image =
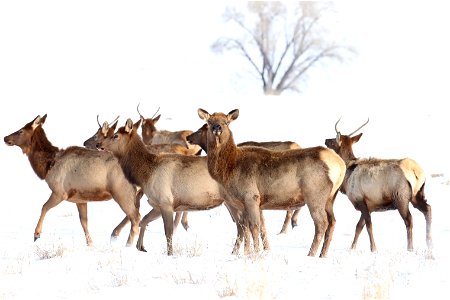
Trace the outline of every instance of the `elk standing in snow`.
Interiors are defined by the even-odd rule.
[[[277,151],[282,151],[292,149],[300,149],[300,147],[297,143],[289,141],[283,141],[261,142],[248,141],[237,144],[238,147],[247,146],[254,146],[268,148],[266,149]],[[207,125],[206,123],[196,131],[186,137],[189,143],[199,145],[204,152],[207,153]],[[287,233],[288,225],[290,222],[293,229],[298,223],[298,215],[301,209],[292,210],[288,209],[286,212],[285,220],[284,220],[280,234]]]
[[[373,236],[371,212],[397,209],[405,223],[407,234],[407,249],[413,251],[412,229],[413,225],[412,218],[409,208],[409,202],[424,214],[426,221],[426,239],[428,247],[432,248],[431,229],[431,223],[432,217],[431,206],[427,204],[424,193],[425,181],[425,174],[421,167],[413,160],[408,158],[400,159],[357,159],[353,152],[352,145],[361,139],[362,133],[352,136],[369,122],[368,121],[348,135],[342,135],[337,128],[340,119],[335,123],[336,138],[325,139],[326,146],[332,149],[342,157],[346,164],[347,170],[345,178],[340,190],[347,196],[357,210],[361,211],[361,216],[356,226],[355,235],[351,248],[355,249],[358,238],[365,224],[369,236],[371,251],[377,250]]]
[[[229,203],[247,215],[256,251],[259,247],[258,232],[260,228],[260,210],[269,209],[297,209],[307,204],[315,226],[315,235],[308,255],[314,257],[323,238],[324,242],[320,256],[325,258],[331,241],[335,223],[333,206],[336,195],[345,175],[345,162],[333,151],[324,147],[319,147],[282,151],[272,151],[259,147],[236,147],[229,124],[238,117],[239,111],[235,109],[226,114],[220,112],[211,114],[202,109],[198,109],[198,116],[208,124],[207,141],[208,159],[208,169],[211,176],[223,186],[232,199],[237,199]]]
[[[153,208],[141,221],[141,229],[137,245],[138,250],[144,251],[143,240],[145,229],[148,223],[162,216],[167,243],[167,252],[169,256],[173,254],[172,238],[173,234],[173,211],[191,211],[212,209],[222,204],[227,196],[219,184],[211,178],[208,172],[206,157],[196,156],[187,156],[176,154],[164,154],[156,155],[149,152],[137,132],[140,122],[134,123],[129,118],[124,127],[119,128],[113,137],[108,137],[96,146],[100,149],[110,150],[118,159],[123,170],[130,182],[142,188],[148,199],[149,203]],[[237,223],[238,237],[232,253],[237,254],[242,240],[247,233],[245,229],[245,220],[236,210],[227,206],[233,219]],[[246,236],[244,252],[249,253],[249,240]]]
[[[76,203],[79,213],[79,218],[85,234],[87,244],[91,245],[92,241],[87,224],[87,202],[108,200],[112,198],[117,202],[132,224],[127,242],[127,246],[131,245],[139,229],[140,214],[135,204],[136,191],[126,178],[116,158],[111,154],[74,146],[66,149],[59,149],[51,144],[42,127],[48,115],[43,116],[39,116],[17,131],[5,137],[4,142],[9,146],[19,146],[27,156],[33,169],[39,178],[45,180],[52,192],[47,202],[43,205],[40,217],[34,233],[34,240],[39,239],[45,215],[49,210],[65,200]],[[113,231],[112,238],[116,237],[115,231]]]

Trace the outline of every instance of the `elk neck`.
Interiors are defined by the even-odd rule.
[[[48,172],[54,164],[56,154],[60,151],[57,147],[53,146],[47,138],[45,133],[41,126],[38,126],[34,131],[33,135],[31,139],[31,145],[30,150],[26,152],[26,154],[34,171],[40,179],[45,179]]]
[[[208,139],[208,153],[207,157],[208,161],[208,169],[212,178],[222,183],[226,183],[230,177],[233,170],[236,164],[237,156],[239,151],[234,141],[231,131],[229,137],[224,143],[217,144],[216,138]]]
[[[127,179],[133,184],[137,185],[142,187],[149,179],[154,168],[156,162],[157,156],[149,152],[146,148],[142,140],[138,136],[134,134],[131,138],[128,144],[124,155],[118,156],[119,162]]]

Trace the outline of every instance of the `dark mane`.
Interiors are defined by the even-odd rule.
[[[53,146],[46,136],[45,132],[41,126],[38,126],[34,131],[34,133],[31,139],[31,147],[30,151],[28,155],[29,160],[32,167],[35,172],[40,179],[45,179],[48,172],[54,163],[55,154],[61,150],[54,146]]]

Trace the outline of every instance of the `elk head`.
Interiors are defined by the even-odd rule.
[[[107,137],[109,137],[113,135],[116,128],[119,116],[116,117],[116,119],[109,123],[105,121],[102,126],[99,121],[99,115],[97,115],[97,122],[99,126],[99,128],[95,134],[90,138],[86,140],[83,144],[86,148],[94,149],[96,148],[96,144],[98,143]]]
[[[6,145],[11,146],[17,146],[21,148],[24,154],[30,152],[32,137],[36,129],[44,124],[47,116],[47,113],[42,117],[39,115],[32,121],[28,123],[23,127],[15,132],[9,135],[4,137],[4,141]]]
[[[208,131],[207,135],[208,139],[208,145],[210,140],[215,140],[216,146],[227,141],[231,135],[231,133],[228,127],[231,122],[238,118],[239,114],[239,110],[235,109],[231,111],[226,115],[220,112],[216,113],[210,114],[205,110],[199,108],[198,113],[199,117],[207,123],[208,127]]]
[[[140,114],[140,119],[142,123],[141,125],[142,133],[142,137],[144,144],[150,144],[155,132],[157,131],[155,125],[158,121],[159,120],[161,115],[159,113],[159,115],[155,117],[156,113],[158,112],[160,108],[157,109],[157,110],[151,118],[144,118],[144,117],[139,111],[139,105],[141,104],[138,104],[137,109],[139,116]]]
[[[369,122],[369,119],[363,124],[351,133],[347,135],[342,135],[338,129],[337,126],[340,120],[340,118],[335,124],[336,138],[330,138],[325,140],[325,144],[327,147],[332,149],[346,161],[356,158],[353,153],[352,146],[354,143],[358,142],[362,135],[362,133],[355,136],[352,136],[362,128]]]
[[[127,146],[133,134],[137,135],[137,131],[142,120],[137,121],[134,125],[131,119],[127,119],[125,126],[119,128],[116,133],[111,136],[107,137],[100,141],[96,144],[96,148],[100,150],[106,150],[111,152],[118,156],[122,156],[127,150]]]

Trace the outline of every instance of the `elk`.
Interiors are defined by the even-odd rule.
[[[149,145],[159,145],[163,144],[170,145],[181,145],[186,153],[177,153],[188,155],[200,155],[201,149],[198,145],[194,145],[189,143],[186,138],[189,134],[193,134],[191,130],[170,131],[164,130],[157,130],[155,126],[159,120],[161,115],[160,114],[155,117],[159,110],[159,107],[158,109],[151,118],[145,118],[140,112],[138,103],[137,110],[141,120],[141,133],[144,144]],[[181,222],[186,231],[189,226],[188,223],[188,213],[183,211],[181,218]],[[176,214],[177,221],[179,219],[180,214]],[[154,146],[157,147],[162,147],[160,146]]]
[[[192,150],[188,153],[191,155],[200,154],[198,153],[202,151],[198,145],[192,145],[188,143],[186,137],[193,132],[191,130],[171,131],[163,130],[161,131],[156,129],[155,125],[159,120],[161,115],[155,116],[157,117],[145,118],[139,111],[139,104],[137,110],[141,120],[141,133],[144,144],[148,145],[163,144],[178,144],[186,148]],[[158,112],[159,108],[158,110],[154,115]]]
[[[413,251],[412,226],[413,228],[412,218],[409,208],[409,202],[424,214],[426,222],[426,240],[428,248],[432,248],[431,227],[432,214],[431,207],[427,202],[424,191],[425,185],[425,176],[424,172],[417,162],[409,158],[398,159],[356,158],[351,147],[360,140],[362,133],[352,136],[367,124],[369,120],[353,132],[347,135],[341,134],[337,128],[340,118],[335,124],[336,138],[325,139],[325,145],[338,153],[346,163],[347,171],[340,191],[348,197],[356,210],[360,211],[361,215],[356,227],[351,249],[355,249],[358,238],[364,226],[366,226],[370,241],[370,247],[372,252],[378,251],[373,236],[371,213],[375,211],[397,210],[404,221],[407,233],[407,247],[408,251]]]
[[[34,171],[39,178],[46,181],[51,191],[49,199],[43,206],[34,234],[35,241],[40,237],[43,223],[46,213],[64,200],[75,203],[78,209],[80,221],[85,234],[87,245],[92,245],[92,241],[87,224],[87,202],[108,200],[112,198],[117,202],[132,224],[126,245],[130,246],[133,242],[135,236],[138,232],[140,219],[139,210],[135,205],[136,191],[133,185],[128,182],[116,158],[110,153],[95,151],[81,147],[73,146],[66,149],[60,149],[56,147],[49,141],[43,128],[47,115],[41,117],[40,115],[20,129],[4,138],[6,145],[20,147],[27,156]],[[117,227],[110,237],[115,239]]]
[[[95,132],[93,136],[86,140],[83,144],[86,148],[97,149],[96,145],[105,139],[105,138],[113,136],[117,125],[118,116],[112,123],[104,122],[102,126],[99,121],[99,117],[97,114],[97,122],[100,128]],[[155,154],[166,153],[177,153],[185,155],[186,151],[190,151],[183,146],[176,144],[162,144],[160,145],[146,145],[147,150]],[[181,219],[183,227],[187,230],[189,226],[186,216],[182,220],[182,213],[178,212],[175,214],[174,229],[177,227]],[[129,221],[127,217],[116,227],[114,231],[117,236],[122,229]],[[136,205],[139,209],[140,205],[140,199],[142,198],[143,194],[142,190],[138,188],[138,193],[136,197]]]
[[[270,150],[279,151],[279,150],[300,149],[300,147],[297,143],[289,141],[285,141],[261,142],[248,141],[237,144],[238,147],[247,146],[257,146],[266,148]],[[191,144],[195,144],[200,146],[205,153],[207,153],[207,125],[205,122],[198,130],[191,134],[187,136],[187,141]],[[279,234],[287,233],[288,224],[291,223],[292,228],[296,227],[298,223],[298,215],[301,209],[296,209],[295,211],[288,209],[286,213],[285,219],[283,223],[282,228]]]
[[[168,255],[173,255],[172,239],[173,233],[173,211],[192,211],[212,209],[222,204],[227,196],[218,183],[209,176],[206,157],[198,156],[187,156],[176,154],[162,154],[156,155],[148,151],[137,133],[141,120],[134,124],[129,118],[124,126],[119,128],[114,136],[106,138],[98,144],[97,148],[110,151],[117,157],[124,172],[130,182],[141,187],[148,198],[149,203],[153,208],[141,221],[141,229],[137,245],[138,250],[144,251],[143,240],[146,226],[152,221],[162,216],[166,238]],[[248,229],[245,223],[246,219],[231,207],[227,206],[233,219],[237,224],[238,236],[232,253],[237,254],[244,235],[246,235],[244,252],[249,253],[249,237]],[[261,234],[265,240],[265,231],[263,227]]]
[[[335,152],[328,148],[319,146],[311,148],[298,149],[283,151],[273,151],[260,147],[236,147],[229,125],[232,121],[236,120],[239,114],[239,110],[235,109],[226,114],[219,112],[209,114],[206,110],[198,108],[198,116],[208,124],[207,139],[207,161],[209,173],[227,192],[232,199],[237,199],[230,203],[247,216],[256,252],[259,247],[258,233],[260,226],[260,210],[271,209],[297,209],[307,204],[315,226],[315,234],[308,255],[314,257],[320,244],[324,239],[320,257],[326,257],[336,223],[333,211],[333,206],[336,195],[345,175],[345,163]]]

